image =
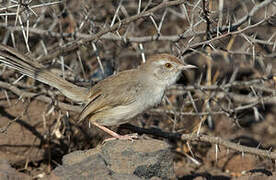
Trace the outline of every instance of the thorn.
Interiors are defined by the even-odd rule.
[[[199,166],[200,165],[202,164],[199,162],[199,161],[185,153],[184,155],[190,160],[194,163]]]
[[[257,149],[259,149],[261,145],[261,143],[259,143],[256,148]]]
[[[192,150],[188,141],[186,143],[189,150],[193,158],[195,157],[193,152],[192,151]]]
[[[215,154],[216,164],[218,160],[218,144],[216,144],[215,147]]]

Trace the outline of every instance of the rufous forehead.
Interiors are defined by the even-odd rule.
[[[158,55],[154,55],[149,58],[148,61],[154,61],[162,59],[166,59],[179,64],[183,64],[178,58],[172,55],[168,54],[156,54]]]

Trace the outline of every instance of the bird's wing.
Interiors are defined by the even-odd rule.
[[[132,103],[136,100],[137,94],[141,88],[139,81],[135,78],[129,77],[130,76],[134,76],[135,74],[135,70],[128,70],[130,71],[125,71],[101,81],[93,87],[91,89],[89,99],[90,97],[89,103],[85,106],[80,115],[80,117],[79,121],[85,120],[84,119],[88,116],[90,116],[96,113],[118,106],[118,105],[125,106]]]

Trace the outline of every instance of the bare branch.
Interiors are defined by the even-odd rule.
[[[215,144],[224,146],[230,149],[232,149],[240,152],[252,154],[260,156],[265,157],[272,159],[276,159],[276,152],[272,152],[255,148],[245,146],[232,142],[225,140],[219,137],[213,137],[201,134],[200,135],[192,134],[182,134],[181,136],[181,140],[185,140],[203,142],[208,142],[212,144]]]

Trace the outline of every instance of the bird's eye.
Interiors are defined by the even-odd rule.
[[[167,68],[171,68],[172,66],[172,64],[170,63],[166,63],[165,66]]]

